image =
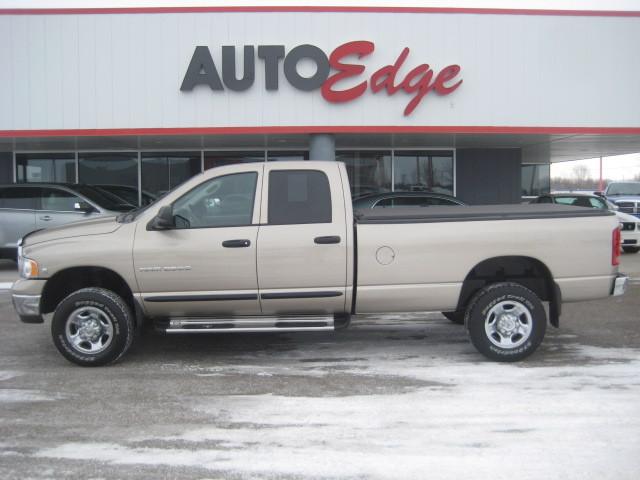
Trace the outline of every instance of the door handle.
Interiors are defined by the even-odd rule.
[[[227,240],[222,242],[222,246],[226,248],[245,248],[250,246],[251,244],[250,240],[246,239],[236,239],[232,240]]]
[[[317,244],[336,244],[340,243],[342,237],[338,236],[321,236],[315,238],[314,241]]]
[[[44,221],[49,221],[53,218],[51,216],[47,215],[43,216],[41,216],[40,219]]]

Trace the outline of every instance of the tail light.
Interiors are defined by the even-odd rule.
[[[619,265],[620,261],[621,243],[621,236],[620,227],[616,227],[612,233],[612,265],[615,266]]]

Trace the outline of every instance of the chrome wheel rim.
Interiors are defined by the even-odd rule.
[[[77,351],[84,354],[97,354],[103,351],[111,344],[113,337],[113,322],[106,313],[96,307],[86,306],[74,310],[67,319],[65,331],[67,342]]]
[[[513,301],[504,301],[497,304],[490,309],[485,318],[485,331],[488,338],[493,345],[506,349],[513,349],[518,347],[525,343],[531,335],[533,323],[531,312],[526,306],[519,302]]]

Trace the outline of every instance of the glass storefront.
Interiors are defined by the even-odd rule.
[[[426,191],[454,195],[454,158],[453,151],[447,150],[438,151],[418,150],[341,150],[336,153],[336,160],[344,162],[348,172],[353,198],[369,194],[390,191]]]
[[[410,151],[394,150],[393,167],[394,191],[425,191],[453,195],[454,191],[454,181],[453,177],[454,165],[452,152],[431,151]]]
[[[16,153],[16,177],[18,182],[75,183],[76,175],[80,184],[93,185],[134,205],[146,205],[203,170],[226,165],[251,162],[305,160],[309,159],[309,152],[304,150],[219,150],[215,151],[116,152],[22,153]],[[454,195],[454,152],[450,150],[394,150],[342,149],[336,151],[336,160],[344,162],[354,197],[375,193],[391,191],[429,191]]]
[[[136,152],[116,153],[90,153],[80,152],[78,156],[78,183],[97,186],[133,205],[139,205],[138,188],[138,156]]]
[[[531,197],[546,194],[550,192],[550,164],[523,164],[521,169],[522,183],[522,188],[521,193],[522,197]]]
[[[308,151],[267,151],[267,161],[296,161],[307,160],[309,159],[309,155]]]
[[[240,163],[263,162],[265,159],[265,151],[216,151],[214,152],[204,152],[204,168],[205,170],[216,167]]]
[[[165,153],[143,152],[141,155],[141,175],[142,205],[146,205],[158,197],[166,193],[190,178],[195,175],[201,172],[201,152],[169,152]]]
[[[336,160],[344,162],[349,178],[352,196],[357,197],[373,193],[392,191],[392,153],[390,150],[384,151],[362,150],[344,150],[336,152]]]
[[[31,153],[20,153],[16,155],[16,177],[17,183],[30,183],[35,182],[58,183],[75,183],[76,179],[75,153],[53,153],[49,154]]]

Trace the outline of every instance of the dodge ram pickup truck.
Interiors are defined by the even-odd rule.
[[[347,171],[341,162],[306,161],[245,164],[215,168],[191,179],[151,205],[118,216],[88,220],[32,233],[22,239],[19,246],[20,279],[12,287],[13,304],[23,323],[42,323],[44,314],[52,313],[51,330],[54,344],[62,355],[79,366],[102,365],[116,361],[130,348],[135,334],[146,320],[168,334],[175,333],[319,331],[344,328],[356,314],[439,310],[466,327],[474,347],[491,360],[517,361],[533,353],[543,340],[548,322],[558,327],[562,302],[597,299],[623,294],[628,280],[618,272],[620,245],[619,222],[610,211],[557,205],[446,206],[362,210],[353,212]]]

